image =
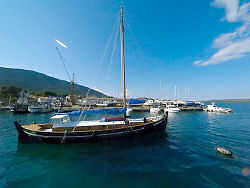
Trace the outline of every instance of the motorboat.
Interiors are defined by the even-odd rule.
[[[181,111],[180,108],[179,108],[175,105],[167,105],[165,109],[164,108],[164,113],[168,112],[171,113],[177,113]]]
[[[35,104],[37,105],[32,105],[28,107],[28,111],[31,113],[48,113],[52,111],[52,109],[49,105]]]
[[[144,106],[151,106],[155,104],[153,99],[151,99],[147,100],[144,104]]]
[[[155,115],[160,113],[161,109],[158,107],[151,107],[150,110],[150,114]]]
[[[204,109],[204,111],[211,112],[216,112],[225,113],[229,113],[233,112],[233,109],[229,108],[225,108],[219,107],[213,102],[211,105],[207,105],[207,108]]]

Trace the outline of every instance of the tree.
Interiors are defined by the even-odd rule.
[[[54,92],[49,91],[45,91],[44,94],[46,96],[56,96],[58,95]]]
[[[10,97],[11,96],[13,98],[18,98],[19,96],[19,94],[22,89],[20,87],[10,86],[5,86],[1,87],[0,93],[0,97],[5,99]]]

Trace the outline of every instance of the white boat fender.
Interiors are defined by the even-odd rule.
[[[233,153],[233,152],[229,150],[224,147],[216,147],[214,150],[223,155],[230,157],[236,157]]]

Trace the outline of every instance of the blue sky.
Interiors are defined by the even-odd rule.
[[[174,85],[178,86],[178,98],[199,99],[250,98],[250,2],[243,0],[202,0],[156,1],[128,0],[123,2],[125,9],[125,42],[127,87],[129,96],[133,97],[174,98]],[[112,32],[118,16],[121,1],[99,0],[52,0],[35,1],[27,0],[9,0],[0,2],[0,66],[33,70],[62,79],[67,80],[68,78],[62,64],[59,59],[55,47],[57,46],[66,60],[66,64],[71,74],[75,73],[77,83],[103,91],[114,96],[119,96],[121,92],[120,67],[120,49],[119,38],[113,52],[113,59],[110,63],[116,32],[116,25],[109,47],[99,69],[98,68],[110,36]],[[62,41],[68,48],[61,47],[56,44],[55,39]]]

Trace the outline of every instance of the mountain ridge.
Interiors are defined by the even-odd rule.
[[[20,87],[24,89],[27,89],[34,92],[40,92],[51,91],[56,93],[60,95],[69,94],[70,90],[70,82],[49,76],[43,73],[40,73],[36,71],[17,68],[10,68],[0,67],[0,86],[13,86]],[[75,89],[74,87],[75,94],[80,95],[86,96],[88,89],[90,89],[89,94],[89,96],[102,97],[106,97],[108,96],[100,92],[78,84],[75,84]]]

